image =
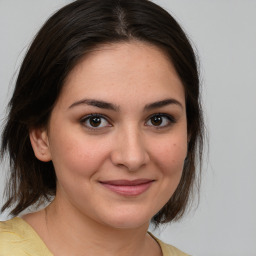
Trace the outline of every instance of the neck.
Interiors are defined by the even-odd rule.
[[[68,207],[55,200],[51,205],[46,208],[45,212],[46,232],[47,234],[45,242],[54,255],[76,255],[78,256],[91,255],[95,256],[100,255],[110,256],[150,255],[145,253],[148,247],[149,243],[152,243],[152,240],[147,233],[148,225],[150,223],[146,223],[139,227],[133,228],[115,228],[98,222],[93,219],[80,213],[82,212],[77,211],[72,207]]]

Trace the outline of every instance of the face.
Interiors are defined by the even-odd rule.
[[[185,98],[183,86],[172,64],[160,49],[144,43],[130,42],[104,46],[86,56],[73,70],[69,75],[61,93],[52,112],[47,131],[43,131],[48,156],[53,162],[57,177],[57,190],[55,202],[75,212],[79,212],[86,218],[101,224],[117,228],[134,228],[149,222],[152,217],[160,210],[173,194],[180,180],[187,151],[187,127],[185,105]]]

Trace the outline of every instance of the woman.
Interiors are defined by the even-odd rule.
[[[10,154],[10,174],[9,196],[2,210],[12,207],[11,214],[16,216],[33,204],[39,205],[47,200],[51,203],[42,210],[16,217],[0,224],[0,255],[133,255],[187,255],[174,247],[163,243],[147,231],[150,220],[156,225],[176,220],[182,216],[188,203],[195,178],[195,169],[197,154],[202,149],[202,116],[199,98],[199,82],[196,62],[193,50],[185,34],[173,18],[165,11],[154,3],[144,0],[78,0],[64,7],[50,18],[38,33],[26,55],[20,70],[13,95],[9,105],[10,109],[2,137],[2,154]]]

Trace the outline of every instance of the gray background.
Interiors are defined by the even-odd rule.
[[[256,156],[256,6],[256,0],[159,0],[154,1],[168,10],[181,24],[188,33],[198,51],[201,64],[201,76],[203,87],[203,96],[205,113],[209,136],[209,156],[204,166],[199,208],[193,210],[179,222],[155,231],[163,240],[172,244],[193,255],[202,256],[241,256],[256,256],[256,166],[255,162]],[[32,38],[47,17],[60,7],[69,2],[68,0],[0,0],[0,119],[4,117],[6,105],[11,94],[16,71]],[[0,205],[2,205],[2,195],[6,169],[2,163],[0,177]],[[0,220],[6,219],[7,215],[1,214]]]

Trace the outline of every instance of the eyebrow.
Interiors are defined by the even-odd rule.
[[[118,112],[120,108],[119,107],[119,106],[114,104],[99,100],[93,99],[84,99],[77,101],[70,105],[68,109],[72,108],[76,106],[83,105],[85,104],[86,105],[97,107],[102,109],[106,109],[111,110]],[[180,106],[183,110],[183,105],[178,101],[175,99],[169,98],[171,99],[166,99],[148,104],[144,107],[144,111],[148,111],[154,109],[163,107],[169,105],[174,104]]]
[[[77,106],[82,105],[86,104],[84,105],[94,106],[99,108],[112,110],[117,111],[119,111],[119,106],[115,105],[114,104],[99,100],[91,99],[82,99],[82,100],[75,102],[71,105],[70,104],[69,109],[74,107]]]
[[[174,104],[180,106],[183,110],[183,106],[182,103],[181,103],[175,99],[171,98],[167,99],[166,99],[152,103],[148,104],[144,107],[144,111],[153,110],[151,109],[159,108],[169,105]]]

